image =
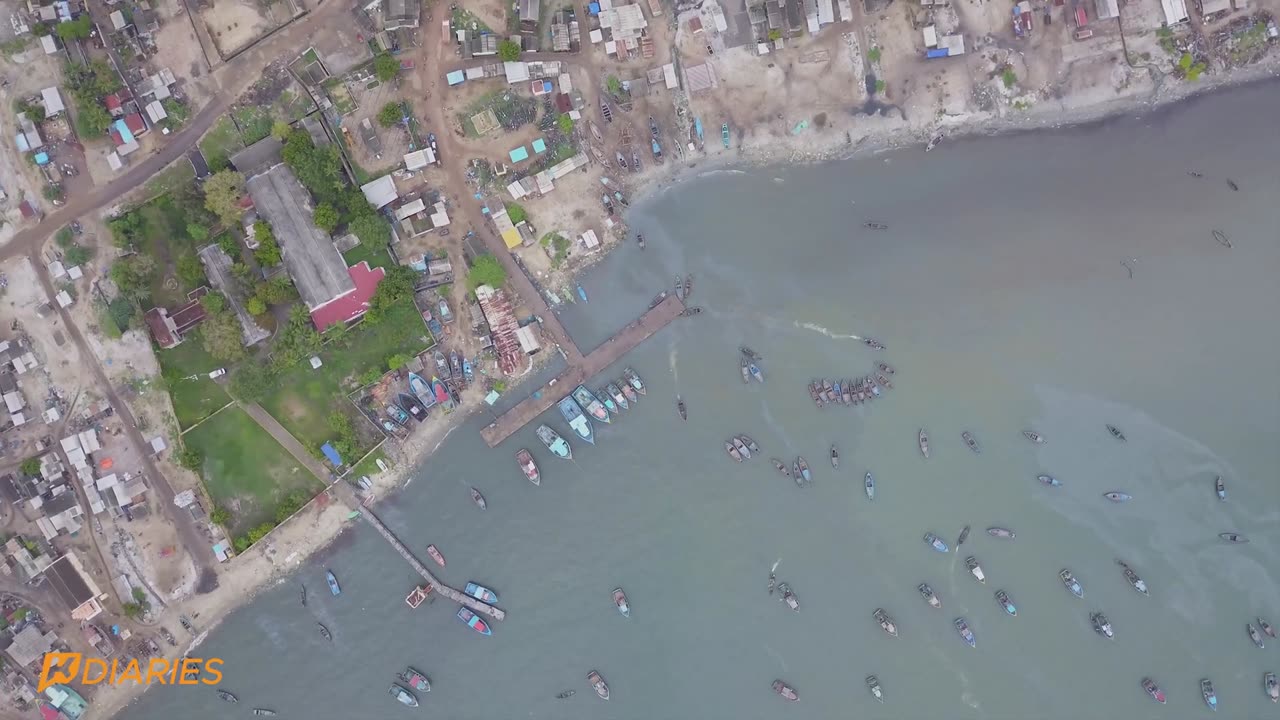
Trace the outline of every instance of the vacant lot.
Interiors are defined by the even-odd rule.
[[[138,218],[140,225],[136,242],[138,252],[150,256],[155,262],[156,268],[150,288],[150,301],[157,306],[172,307],[185,304],[187,293],[204,283],[203,275],[181,278],[177,271],[177,264],[184,255],[195,256],[195,248],[201,243],[191,237],[189,227],[209,221],[208,213],[203,210],[202,199],[194,186],[186,185],[153,199],[130,213]]]
[[[239,407],[234,407],[217,414],[184,436],[185,446],[201,453],[203,457],[201,472],[207,490],[216,504],[231,511],[233,518],[230,529],[233,535],[239,535],[259,524],[273,521],[276,506],[289,493],[296,490],[306,491],[309,496],[323,489],[324,485],[308,471],[300,467],[274,439],[264,431]]]
[[[203,349],[197,332],[175,348],[156,352],[179,425],[183,429],[189,428],[209,416],[229,402],[230,398],[221,385],[209,379],[208,373],[223,366]]]
[[[229,157],[244,146],[236,126],[229,116],[223,116],[218,121],[206,134],[200,141],[199,146],[211,170],[216,171],[229,166]]]

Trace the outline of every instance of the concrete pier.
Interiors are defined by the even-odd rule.
[[[673,295],[668,295],[665,299],[611,337],[599,347],[584,356],[573,345],[572,352],[568,352],[569,367],[528,398],[500,416],[496,421],[481,431],[482,437],[490,447],[496,446],[554,405],[576,387],[606,368],[681,315],[685,308],[684,303]]]

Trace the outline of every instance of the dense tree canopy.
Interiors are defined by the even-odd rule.
[[[241,326],[233,313],[224,311],[209,316],[199,326],[203,349],[216,359],[223,362],[233,362],[241,359],[247,354],[242,342]]]
[[[243,211],[240,204],[244,196],[245,182],[243,175],[232,170],[222,170],[211,176],[204,182],[205,207],[227,225],[233,225],[237,223]]]
[[[374,250],[384,248],[389,244],[391,237],[390,228],[386,220],[381,216],[373,212],[368,212],[359,215],[349,222],[348,230],[356,236],[364,246]]]
[[[375,74],[379,81],[384,82],[388,82],[395,78],[400,71],[400,62],[394,57],[387,53],[383,53],[375,57],[373,65]]]
[[[468,274],[468,285],[470,289],[474,290],[481,285],[487,285],[494,288],[501,288],[506,282],[506,272],[499,261],[492,254],[483,254],[476,257]]]

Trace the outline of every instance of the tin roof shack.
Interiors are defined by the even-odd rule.
[[[540,0],[518,0],[518,11],[520,28],[521,34],[529,34],[536,37],[540,18]]]
[[[75,552],[69,551],[44,570],[42,576],[71,612],[72,619],[79,621],[89,620],[101,613],[103,608],[99,600],[104,595],[85,571]]]
[[[28,625],[19,632],[14,635],[13,640],[5,652],[19,668],[26,669],[42,659],[46,653],[50,652],[58,638],[54,632],[42,632],[34,623]]]
[[[509,300],[503,290],[481,285],[476,289],[475,294],[490,330],[490,334],[500,371],[509,376],[521,374],[526,370],[531,362],[522,348],[517,333],[519,326]]]
[[[421,14],[418,0],[382,0],[381,4],[384,30],[391,31],[418,28]]]
[[[1186,7],[1185,0],[1161,0],[1161,5],[1165,18],[1166,25],[1171,26],[1189,21],[1189,16]]]
[[[22,540],[20,536],[15,535],[9,538],[4,545],[4,554],[22,569],[25,579],[33,580],[47,569],[54,561],[48,554],[39,552],[39,546],[32,542],[29,548]],[[2,566],[7,569],[8,565]],[[34,554],[31,548],[35,549]]]
[[[199,299],[208,293],[208,287],[202,286],[187,294],[187,303],[171,311],[162,307],[153,307],[144,314],[144,319],[153,339],[163,350],[175,347],[183,341],[185,334],[191,330],[206,318],[206,313]]]
[[[209,244],[200,248],[197,252],[200,261],[211,284],[221,292],[235,314],[242,330],[242,343],[246,346],[251,346],[269,337],[271,333],[260,326],[245,307],[241,296],[243,292],[242,285],[235,280],[231,270],[234,261],[219,244]]]

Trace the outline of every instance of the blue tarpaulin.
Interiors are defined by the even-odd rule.
[[[336,467],[339,467],[344,464],[341,457],[338,453],[329,443],[325,443],[321,448],[322,453],[330,463]]]
[[[588,4],[589,14],[594,15],[599,15],[601,8],[599,2],[592,2]]]
[[[538,154],[544,153],[546,150],[546,146],[545,142],[543,138],[538,138],[532,141],[532,147],[535,153]]]
[[[49,156],[44,152],[38,152],[34,157],[37,164],[42,166],[49,163]]]
[[[512,163],[522,162],[529,159],[529,154],[527,148],[523,146],[521,146],[509,152],[509,158]]]
[[[446,78],[448,85],[453,86],[461,84],[465,81],[465,76],[464,71],[460,70],[447,73]]]
[[[113,127],[120,135],[124,144],[133,143],[135,140],[134,135],[128,127],[124,119],[117,119],[114,124]]]

